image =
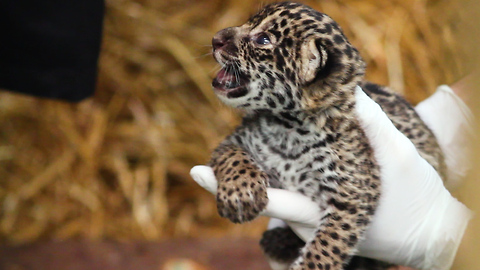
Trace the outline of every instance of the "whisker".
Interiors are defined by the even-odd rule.
[[[226,62],[224,66],[223,67],[223,68],[225,71],[225,73],[228,73],[229,67],[229,66]],[[226,83],[226,81],[225,77],[222,77],[222,78],[221,82],[224,83]]]
[[[222,66],[221,65],[217,65],[213,67],[210,71],[210,73],[218,73],[222,68]]]
[[[204,54],[203,54],[199,56],[195,57],[195,59],[203,58],[209,56],[213,55],[213,52],[209,52]]]
[[[226,84],[228,88],[232,82],[231,81],[230,76],[227,76],[228,80],[227,78]],[[232,65],[228,64],[230,65],[227,65],[226,73],[229,74],[231,73],[230,69],[232,68]]]
[[[234,63],[234,73],[237,84],[239,83],[240,79],[240,71],[239,73],[240,66],[238,62],[236,60]]]

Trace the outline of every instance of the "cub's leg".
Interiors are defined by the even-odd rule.
[[[216,198],[218,211],[221,216],[229,219],[235,223],[241,223],[252,220],[258,216],[260,212],[264,210],[268,201],[266,190],[268,183],[268,177],[266,173],[260,170],[251,156],[242,148],[236,145],[230,144],[222,144],[212,153],[212,158],[209,164],[213,169],[218,183],[217,194]]]
[[[291,264],[295,261],[296,258],[300,256],[300,250],[305,246],[305,242],[298,237],[291,229],[290,227],[278,227],[264,232],[260,244],[273,270],[287,270]],[[395,265],[372,259],[357,256],[353,256],[347,266],[345,266],[344,270],[386,270]]]
[[[292,231],[290,227],[278,227],[271,229],[264,232],[260,244],[273,270],[287,270],[292,263],[300,256],[300,250],[305,246],[305,242],[301,239]]]
[[[345,217],[345,212],[341,213],[338,211],[332,211],[322,219],[322,224],[315,234],[314,238],[306,244],[305,248],[303,248],[299,257],[290,268],[290,270],[295,270],[316,269],[321,270],[325,269],[336,270],[341,270],[347,265],[353,254],[358,241],[364,230],[365,226],[364,224],[368,223],[368,218],[363,214],[350,214]]]
[[[321,270],[325,269],[336,270],[344,269],[354,254],[356,250],[359,240],[363,235],[373,215],[377,205],[380,193],[377,181],[369,176],[365,170],[364,174],[357,178],[339,174],[338,177],[332,177],[322,180],[324,188],[323,192],[325,200],[327,206],[325,214],[321,220],[321,224],[317,230],[312,240],[307,241],[306,245],[302,250],[300,256],[289,269],[293,270],[316,269]],[[327,188],[335,185],[337,188]]]

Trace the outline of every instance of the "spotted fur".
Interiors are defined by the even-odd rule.
[[[212,84],[217,95],[227,105],[241,109],[245,112],[242,124],[215,149],[209,165],[213,167],[218,181],[217,205],[220,215],[238,223],[249,221],[257,217],[267,204],[266,187],[272,186],[302,193],[320,205],[322,216],[314,237],[303,244],[294,234],[279,230],[265,233],[261,243],[267,256],[285,264],[287,269],[360,269],[358,259],[351,259],[376,209],[381,190],[380,173],[368,141],[356,118],[354,89],[358,84],[369,95],[382,106],[397,127],[413,141],[422,155],[439,171],[443,171],[443,158],[433,135],[403,98],[385,88],[363,81],[365,64],[358,52],[349,42],[338,25],[328,16],[298,3],[283,2],[268,5],[243,25],[222,30],[215,35],[212,41],[215,59],[223,66]],[[283,243],[284,248],[278,248],[279,243]]]

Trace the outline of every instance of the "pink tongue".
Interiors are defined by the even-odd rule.
[[[236,79],[235,78],[232,74],[227,73],[225,69],[221,69],[218,73],[217,76],[217,80],[221,83],[232,82]]]

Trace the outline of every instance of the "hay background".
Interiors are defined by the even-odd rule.
[[[237,114],[219,103],[210,88],[211,79],[218,68],[210,54],[210,40],[215,32],[225,27],[241,24],[263,5],[256,1],[190,0],[169,1],[153,0],[107,0],[103,49],[99,65],[99,80],[95,97],[79,104],[69,104],[0,92],[0,239],[9,243],[27,242],[40,239],[88,238],[93,239],[158,239],[189,236],[257,236],[264,230],[265,218],[242,226],[234,225],[218,217],[214,199],[191,180],[188,173],[193,165],[206,163],[211,150],[238,122]],[[434,91],[438,84],[454,82],[465,73],[466,67],[461,60],[464,54],[456,38],[461,16],[457,8],[457,0],[394,0],[388,1],[327,0],[303,2],[328,14],[340,23],[352,43],[358,47],[368,64],[367,79],[390,86],[405,94],[410,101],[418,102]]]

